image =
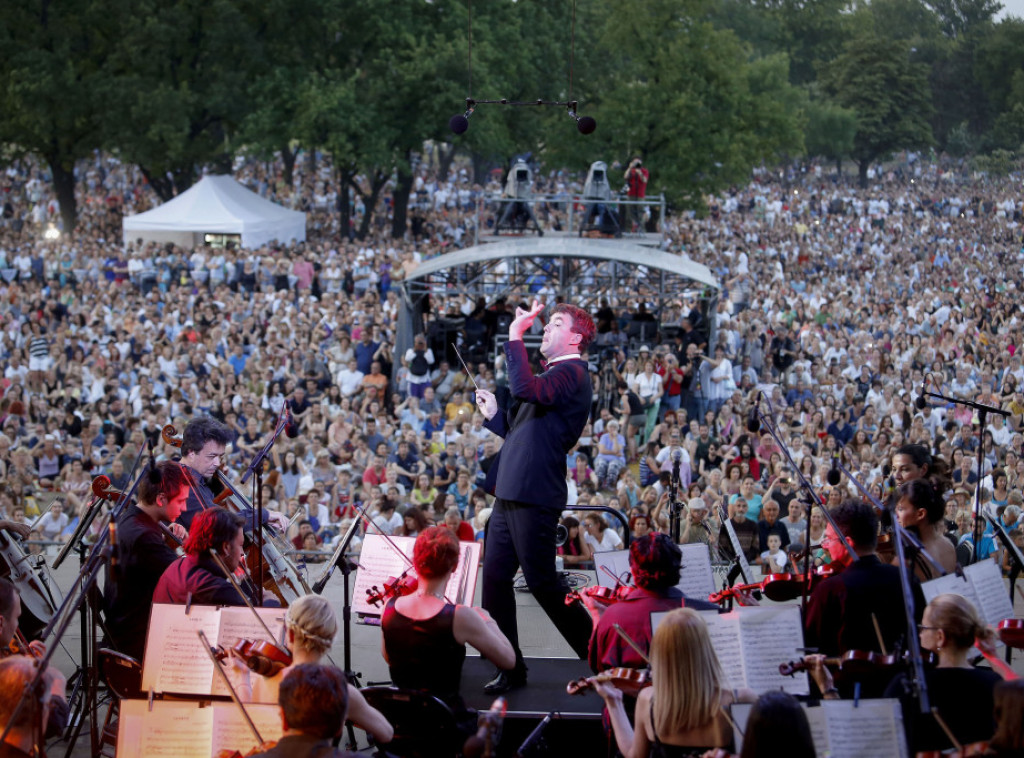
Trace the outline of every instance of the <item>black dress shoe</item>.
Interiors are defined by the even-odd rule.
[[[507,692],[513,689],[524,687],[527,681],[526,672],[515,669],[511,671],[498,670],[495,677],[484,685],[483,690],[486,695],[499,695]]]

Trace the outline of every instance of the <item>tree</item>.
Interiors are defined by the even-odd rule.
[[[823,72],[823,84],[835,103],[856,113],[857,129],[851,156],[858,164],[860,185],[866,188],[868,166],[881,157],[896,150],[925,148],[934,143],[928,119],[932,111],[926,68],[910,60],[907,50],[895,45],[889,40],[873,35],[857,36],[847,43],[842,54]]]
[[[66,0],[59,3],[38,3],[27,0],[6,0],[0,19],[0,141],[12,143],[22,150],[41,156],[51,172],[65,234],[74,234],[77,215],[74,169],[76,161],[85,157],[101,145],[100,117],[107,106],[100,96],[108,79],[105,62],[114,38],[109,5],[99,0]]]
[[[857,127],[857,116],[853,110],[839,106],[825,99],[811,99],[807,107],[807,124],[804,138],[808,155],[823,157],[836,162],[837,173],[841,174],[842,159],[852,153]]]

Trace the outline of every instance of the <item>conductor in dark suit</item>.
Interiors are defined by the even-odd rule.
[[[484,690],[493,695],[526,684],[526,668],[518,641],[513,579],[520,565],[531,592],[581,659],[587,658],[592,622],[580,604],[565,605],[568,584],[555,568],[557,523],[567,501],[566,456],[578,440],[590,414],[592,392],[587,363],[580,357],[594,337],[595,329],[591,316],[575,306],[560,304],[554,308],[544,331],[540,352],[547,361],[546,370],[538,376],[532,375],[522,337],[544,306],[536,301],[528,311],[518,307],[505,346],[511,405],[507,410],[500,410],[492,392],[477,390],[477,401],[489,430],[505,439],[496,463],[494,508],[487,526],[483,572],[482,602],[516,650],[516,668],[509,672],[500,671]]]

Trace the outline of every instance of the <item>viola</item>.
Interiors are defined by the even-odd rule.
[[[271,677],[279,673],[284,667],[292,665],[292,658],[291,653],[275,644],[264,640],[252,640],[241,638],[231,649],[231,653],[244,662],[247,667],[256,673],[266,677]],[[223,661],[229,653],[222,648],[217,651],[217,659]]]
[[[32,649],[28,641],[22,632],[16,628],[15,633],[7,647],[0,649],[0,658],[6,658],[12,655],[20,655],[39,660],[40,656]]]
[[[566,605],[573,605],[574,603],[581,602],[584,596],[606,606],[612,605],[623,599],[632,588],[627,585],[621,585],[615,589],[608,588],[598,585],[591,586],[573,590],[566,595],[565,601]]]
[[[379,607],[393,597],[400,597],[412,594],[418,587],[418,580],[416,576],[409,576],[403,574],[398,577],[388,577],[384,584],[383,591],[374,585],[366,590],[367,600],[370,604]]]
[[[1024,648],[1024,619],[1016,618],[1000,621],[997,627],[997,633],[1000,640],[1009,647],[1016,648]]]
[[[851,650],[838,657],[827,657],[824,662],[826,666],[837,669],[837,673],[842,676],[862,676],[868,674],[877,673],[898,666],[905,662],[906,655],[886,654],[855,650]],[[793,676],[798,672],[808,670],[810,666],[806,660],[801,660],[779,664],[779,673],[784,676]],[[937,661],[935,654],[930,651],[922,650],[923,660],[926,665],[934,665]]]
[[[616,667],[590,677],[583,677],[569,682],[566,687],[566,692],[571,695],[580,694],[591,688],[597,683],[606,683],[614,686],[625,694],[636,697],[640,690],[652,685],[651,675],[649,669],[636,669],[621,667]]]

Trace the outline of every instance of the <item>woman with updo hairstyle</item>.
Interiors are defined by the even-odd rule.
[[[945,502],[929,478],[910,479],[899,486],[895,514],[901,526],[918,537],[924,548],[942,567],[948,573],[955,570],[957,561],[955,547],[945,536]],[[913,560],[915,574],[921,582],[935,578],[935,568],[923,556],[917,555]],[[898,557],[894,555],[892,561],[895,566],[898,562]]]
[[[269,677],[254,674],[232,654],[233,671],[237,680],[236,688],[242,702],[277,703],[281,682],[294,667],[305,664],[332,664],[328,655],[338,631],[336,614],[326,599],[318,595],[312,594],[299,597],[289,606],[284,616],[284,634],[285,646],[292,654],[292,663]],[[372,735],[377,742],[387,743],[393,738],[393,729],[383,714],[369,705],[356,687],[348,685],[348,718],[354,725]]]
[[[413,563],[418,578],[417,589],[411,594],[387,600],[381,620],[383,655],[389,666],[394,686],[429,692],[445,702],[469,731],[475,731],[476,725],[459,692],[467,642],[500,669],[514,669],[516,662],[513,647],[486,610],[451,602],[444,592],[459,561],[461,546],[455,534],[449,528],[433,526],[427,528],[417,537],[413,552]]]
[[[722,747],[732,749],[732,729],[725,712],[733,702],[753,702],[757,696],[750,690],[732,690],[728,688],[723,670],[712,646],[706,624],[697,611],[689,608],[680,608],[670,612],[662,619],[653,636],[650,658],[653,685],[640,691],[637,699],[635,731],[630,724],[623,703],[622,692],[612,685],[598,682],[595,687],[605,701],[619,751],[628,758],[644,756],[665,756],[698,753],[704,749]]]

